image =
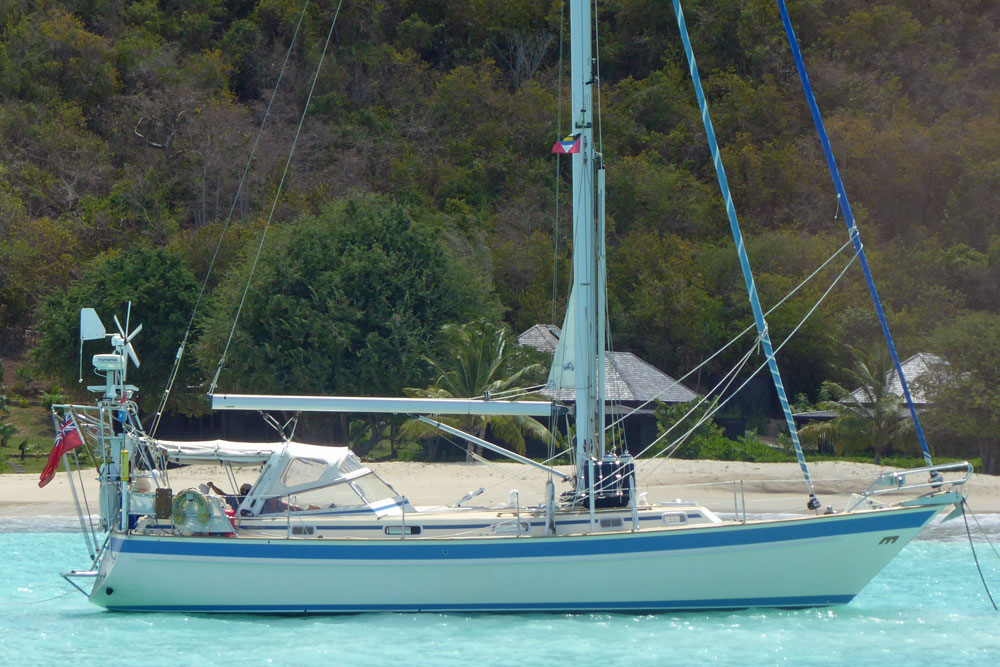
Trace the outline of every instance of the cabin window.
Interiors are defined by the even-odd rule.
[[[386,499],[396,498],[396,492],[373,473],[369,473],[351,481],[354,486],[367,503],[371,504]]]
[[[294,536],[315,536],[315,526],[307,525],[292,525],[291,528],[291,534]]]
[[[341,473],[345,475],[362,469],[363,467],[359,459],[353,455],[348,455],[340,464],[339,468]]]
[[[667,512],[662,515],[662,522],[667,525],[675,525],[687,523],[688,518],[685,512]]]
[[[319,480],[323,475],[327,468],[327,463],[323,460],[304,458],[294,458],[288,465],[282,477],[282,482],[285,488],[295,487],[314,482]]]
[[[420,535],[422,531],[421,526],[411,526],[386,526],[384,529],[384,533],[389,536],[414,535]]]
[[[599,520],[600,527],[605,529],[612,528],[622,528],[624,524],[621,518],[616,517],[614,518],[603,518]]]
[[[336,484],[298,493],[291,496],[291,502],[294,507],[293,511],[300,510],[302,511],[333,508],[338,509],[353,507],[364,506],[365,502],[348,482],[344,481]]]

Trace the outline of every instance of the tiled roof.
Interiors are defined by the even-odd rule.
[[[794,413],[793,416],[796,420],[816,420],[818,421],[831,420],[839,416],[838,412],[831,410],[812,410],[814,411],[809,411]]]
[[[559,327],[554,325],[540,324],[536,324],[519,335],[518,341],[521,345],[533,347],[539,350],[554,353],[556,349],[561,331]]]
[[[698,397],[695,393],[671,377],[629,352],[608,352],[605,361],[605,386],[607,399],[613,401],[639,401],[644,402],[655,398],[666,403],[682,403],[690,401]],[[545,324],[536,324],[518,336],[519,344],[528,345],[540,350],[554,353],[561,332],[558,326]],[[576,398],[573,390],[544,390],[543,393],[556,400],[571,401]]]
[[[914,386],[915,381],[929,372],[933,366],[943,361],[935,355],[927,353],[918,353],[900,363],[914,403],[919,404],[926,404],[928,400],[924,392]],[[889,391],[899,397],[903,397],[902,385],[894,368],[886,373],[886,381]],[[867,398],[862,388],[858,388],[852,394],[856,400],[862,403],[866,402]]]

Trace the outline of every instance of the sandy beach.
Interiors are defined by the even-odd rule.
[[[639,463],[639,493],[645,492],[650,501],[695,500],[718,512],[732,513],[739,499],[745,497],[748,513],[804,513],[807,497],[799,468],[795,463],[759,463],[677,460],[670,459]],[[516,488],[522,505],[542,503],[547,473],[512,463],[439,463],[387,462],[368,464],[384,479],[417,505],[448,505],[480,487],[486,490],[469,504],[489,506],[507,502],[510,491]],[[38,476],[34,474],[0,474],[0,517],[75,516],[72,493],[65,473],[60,473],[44,489],[37,486]],[[832,505],[835,510],[843,509],[851,493],[862,490],[880,473],[891,469],[873,465],[842,462],[818,462],[809,466],[817,494],[824,505]],[[969,505],[976,513],[1000,513],[1000,477],[975,475],[968,485]],[[225,480],[218,467],[195,466],[170,472],[170,483],[176,491],[211,481],[223,487]],[[96,472],[91,470],[83,473],[84,491],[92,509],[97,496]],[[256,468],[243,471],[238,481],[255,481]],[[568,485],[556,482],[557,494],[569,489]],[[909,481],[914,483],[925,480],[915,475]]]

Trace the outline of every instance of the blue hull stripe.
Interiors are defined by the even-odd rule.
[[[741,609],[755,607],[811,607],[850,603],[854,595],[816,595],[763,598],[727,598],[699,600],[585,602],[519,603],[395,604],[364,605],[360,604],[240,605],[157,605],[111,606],[106,608],[115,611],[161,611],[218,613],[216,612],[253,613],[267,612],[279,614],[319,613],[386,612],[494,612],[604,611],[679,611],[713,609]]]
[[[614,535],[534,538],[421,539],[339,541],[331,540],[274,540],[262,539],[119,537],[112,538],[111,550],[123,553],[178,556],[231,558],[331,560],[443,560],[566,557],[637,554],[660,551],[675,551],[828,538],[847,535],[920,528],[938,512],[940,508],[930,510],[908,510],[868,516],[820,517],[810,520],[794,520],[775,523]]]

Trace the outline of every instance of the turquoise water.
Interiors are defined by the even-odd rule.
[[[1000,664],[1000,615],[993,610],[979,578],[961,519],[925,529],[922,538],[908,546],[849,606],[795,611],[768,610],[650,615],[606,614],[528,614],[524,615],[390,614],[343,616],[274,617],[109,613],[91,605],[58,576],[58,572],[88,564],[82,537],[71,532],[74,522],[63,519],[0,520],[0,665],[31,665],[70,661],[75,665],[121,664],[162,665],[298,665],[318,662],[351,665],[642,665],[681,664],[768,665],[774,664],[851,665]],[[973,525],[977,553],[994,596],[1000,598],[1000,560]],[[993,544],[1000,544],[1000,516],[979,517]]]

